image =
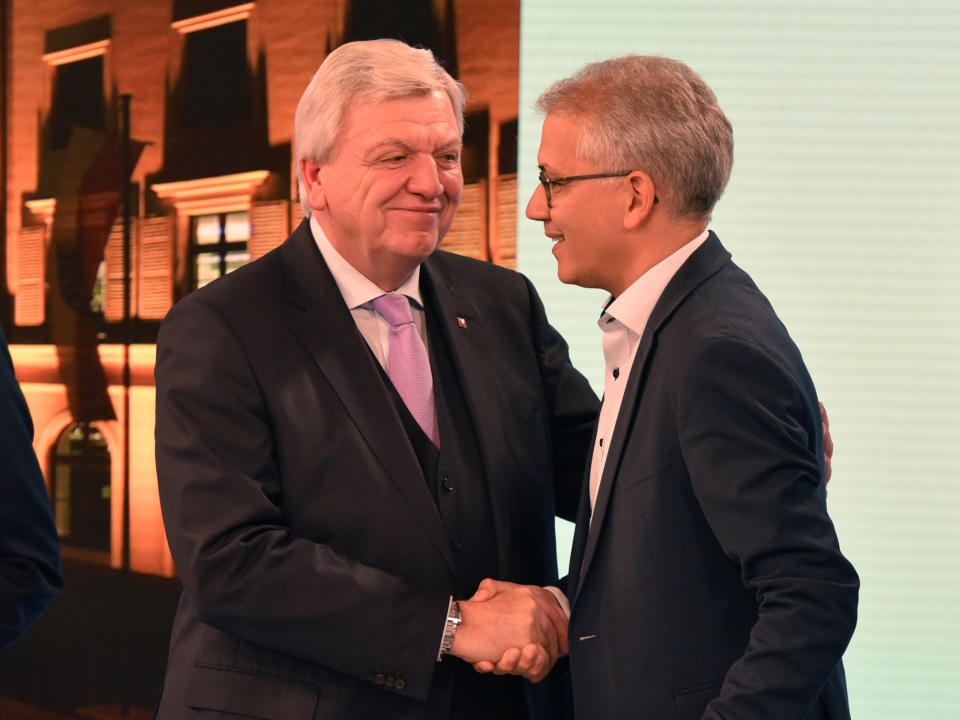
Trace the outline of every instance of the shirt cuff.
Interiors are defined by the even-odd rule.
[[[553,594],[563,610],[567,619],[569,620],[571,614],[571,610],[569,602],[567,598],[559,588],[554,586],[546,586],[543,588]]]

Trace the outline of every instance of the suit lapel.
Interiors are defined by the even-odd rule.
[[[589,494],[590,490],[590,469],[592,461],[592,450],[596,444],[597,427],[595,423],[590,445],[591,451],[588,456],[586,462],[583,481],[581,485],[581,492],[571,550],[567,587],[568,596],[571,602],[575,601],[575,596],[579,588],[590,525],[590,519],[591,515]]]
[[[376,363],[312,237],[305,220],[281,249],[289,326],[328,381],[374,455],[402,494],[452,572],[454,561],[444,533],[439,513],[424,480],[422,471],[399,418],[393,410],[390,398],[380,379]]]
[[[502,571],[509,567],[509,552],[511,544],[509,514],[502,510],[510,505],[505,495],[509,490],[496,480],[499,475],[495,469],[501,465],[502,441],[503,413],[499,404],[495,378],[485,358],[489,356],[489,329],[471,301],[458,292],[451,271],[438,255],[434,254],[421,265],[421,284],[426,301],[435,303],[436,315],[442,319],[439,331],[445,333],[475,431],[478,447],[484,466],[484,475],[490,500],[498,554],[498,566]]]
[[[685,262],[670,281],[656,304],[646,325],[634,360],[614,429],[605,463],[591,520],[589,509],[582,506],[589,503],[588,498],[582,502],[578,518],[577,535],[586,532],[586,541],[579,573],[576,596],[582,588],[596,549],[627,442],[633,435],[633,428],[646,378],[647,367],[655,351],[656,338],[662,327],[668,322],[677,308],[700,284],[720,270],[730,260],[730,255],[723,247],[714,233],[710,232],[709,237]],[[582,523],[590,523],[588,528],[581,527]]]

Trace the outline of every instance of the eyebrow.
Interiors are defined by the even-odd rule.
[[[406,143],[398,139],[390,139],[386,139],[369,148],[366,154],[369,156],[374,156],[385,150],[392,149],[399,149],[409,153],[413,149]]]
[[[370,149],[370,153],[376,153],[385,149],[397,148],[409,152],[415,152],[414,148],[404,141],[396,138],[388,138],[378,143]],[[462,141],[458,139],[444,144],[435,150],[435,152],[441,152],[453,149],[462,150]]]

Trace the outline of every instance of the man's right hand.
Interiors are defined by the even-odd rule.
[[[534,682],[541,680],[548,674],[559,657],[568,652],[567,619],[555,597],[548,591],[540,587],[488,580],[483,581],[474,597],[460,602],[462,623],[457,631],[450,653],[472,664],[480,670],[523,675]]]

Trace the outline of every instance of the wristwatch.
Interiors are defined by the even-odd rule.
[[[451,600],[449,607],[441,643],[440,653],[441,657],[449,653],[452,647],[457,629],[462,624],[462,619],[459,602],[455,600]]]

